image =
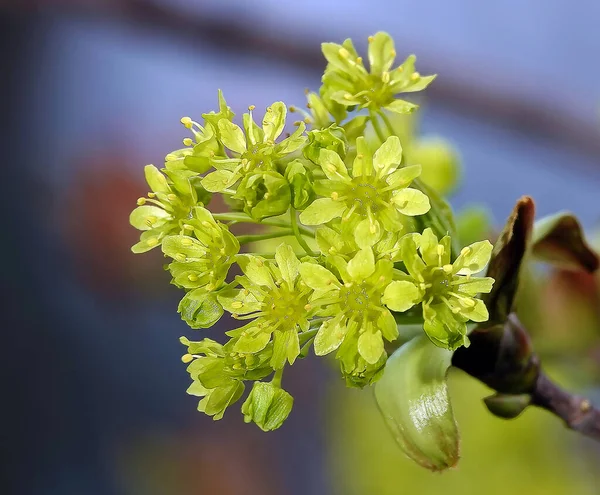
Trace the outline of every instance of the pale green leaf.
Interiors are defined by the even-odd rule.
[[[290,289],[294,287],[295,281],[298,274],[298,270],[300,266],[300,262],[296,256],[292,247],[288,244],[281,244],[276,248],[275,258],[282,277],[289,285]]]
[[[380,410],[386,423],[398,444],[405,454],[420,465],[433,471],[440,471],[455,466],[459,458],[459,434],[452,410],[446,380],[447,371],[451,363],[452,353],[435,346],[424,336],[420,336],[403,345],[388,359],[383,375],[375,386],[375,396]]]

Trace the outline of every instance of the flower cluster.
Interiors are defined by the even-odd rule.
[[[415,73],[413,55],[394,70],[395,45],[387,33],[378,33],[369,40],[369,72],[349,40],[340,45],[325,43],[322,50],[328,62],[319,94],[309,93],[310,131],[302,120],[291,133],[285,133],[288,110],[283,102],[275,102],[266,109],[261,125],[254,122],[254,105],[242,117],[240,126],[219,92],[219,111],[203,114],[202,124],[184,116],[182,123],[193,135],[182,140],[185,147],[167,154],[162,172],[149,164],[145,176],[152,192],[139,200],[130,223],[144,232],[132,251],[141,253],[161,244],[174,285],[186,291],[178,307],[183,320],[193,329],[209,328],[220,322],[228,327],[224,344],[205,338],[197,342],[181,338],[187,349],[183,357],[193,383],[187,392],[201,398],[198,409],[219,420],[227,408],[243,396],[246,381],[254,384],[241,409],[245,419],[265,430],[277,429],[290,413],[294,398],[281,387],[283,372],[313,350],[319,356],[334,353],[347,385],[361,387],[375,382],[384,371],[388,355],[385,344],[397,341],[404,325],[419,323],[434,344],[450,350],[468,344],[467,323],[487,320],[486,306],[476,295],[491,291],[493,279],[473,277],[484,268],[491,255],[491,244],[486,240],[458,250],[450,208],[421,178],[422,166],[403,154],[403,142],[385,112],[407,113],[417,106],[396,98],[397,94],[422,90],[434,79]],[[209,204],[213,195],[220,195],[230,211],[218,212]],[[261,232],[238,232],[239,224],[258,225]],[[354,113],[366,108],[369,115]],[[387,124],[383,133],[379,118]]]

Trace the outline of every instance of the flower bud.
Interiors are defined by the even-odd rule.
[[[242,406],[241,410],[244,415],[245,422],[254,422],[264,431],[269,431],[274,430],[280,427],[288,416],[292,408],[293,402],[293,397],[284,390],[272,383],[260,382],[255,382],[252,391]]]

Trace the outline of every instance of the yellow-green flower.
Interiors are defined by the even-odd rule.
[[[373,376],[365,376],[365,370],[377,371],[387,359],[383,339],[392,341],[398,337],[398,331],[393,315],[381,302],[385,289],[392,279],[393,262],[386,260],[379,260],[376,264],[372,250],[368,248],[360,251],[347,263],[340,258],[334,261],[340,273],[341,280],[329,270],[319,264],[304,262],[300,267],[300,273],[305,283],[314,290],[311,300],[311,305],[324,308],[326,314],[331,316],[320,327],[313,343],[316,355],[325,355],[338,349],[336,357],[341,361],[344,374],[350,376],[357,383],[366,378],[361,384],[367,383]]]
[[[467,328],[466,321],[483,322],[489,318],[487,309],[483,301],[474,297],[480,293],[487,293],[491,291],[494,280],[489,277],[475,278],[471,276],[483,270],[491,257],[492,247],[490,241],[481,241],[464,248],[454,263],[450,262],[450,237],[446,236],[439,241],[431,229],[427,227],[422,234],[408,234],[401,241],[401,257],[409,274],[392,282],[385,290],[383,301],[392,311],[403,312],[422,302],[425,332],[436,345],[450,349],[454,349],[462,345],[468,345]]]
[[[263,119],[262,128],[253,121],[252,111],[254,107],[250,107],[250,112],[243,115],[243,130],[228,119],[219,119],[218,124],[220,142],[230,151],[231,157],[222,158],[215,156],[211,162],[217,170],[206,175],[202,181],[203,186],[210,192],[222,192],[230,188],[244,177],[256,173],[272,172],[281,173],[277,166],[277,161],[300,148],[306,140],[304,133],[305,125],[301,122],[297,130],[290,136],[277,143],[276,141],[283,132],[286,121],[287,109],[284,103],[275,101],[267,110]]]
[[[416,56],[412,55],[396,68],[392,69],[396,56],[393,39],[387,33],[379,32],[369,39],[368,55],[370,70],[366,69],[362,59],[356,51],[350,39],[345,40],[342,45],[331,43],[322,43],[322,50],[328,64],[323,77],[323,85],[320,92],[325,101],[332,100],[345,107],[367,108],[373,111],[387,110],[398,113],[410,113],[416,109],[417,105],[394,98],[398,94],[424,90],[437,76],[421,76],[415,69]]]
[[[300,221],[306,225],[320,225],[340,217],[347,230],[352,233],[359,247],[364,248],[374,245],[381,237],[384,231],[397,232],[403,228],[402,215],[414,216],[426,213],[430,208],[429,198],[419,190],[408,187],[412,180],[419,176],[421,169],[419,165],[400,167],[402,152],[400,141],[396,136],[390,136],[372,156],[363,138],[357,139],[357,154],[350,173],[340,156],[332,150],[321,149],[318,162],[328,179],[315,181],[314,188],[317,194],[327,197],[316,200],[301,213]]]
[[[176,182],[167,178],[154,165],[146,165],[145,170],[146,180],[152,192],[148,193],[148,198],[138,198],[138,207],[133,210],[130,216],[130,224],[143,232],[140,237],[140,241],[131,248],[134,253],[142,253],[150,250],[160,245],[165,237],[180,230],[180,221],[188,217],[192,207],[196,205],[198,199],[196,190],[186,178]],[[178,175],[174,174],[177,181]]]
[[[312,291],[302,281],[299,276],[300,263],[291,247],[285,243],[276,248],[275,263],[256,256],[242,255],[237,258],[244,275],[237,279],[242,288],[225,291],[218,296],[218,300],[225,310],[233,314],[236,319],[253,321],[226,334],[238,339],[234,347],[235,352],[252,353],[261,352],[273,338],[273,352],[270,364],[275,369],[282,369],[286,362],[293,364],[300,352],[298,333],[309,330],[309,319],[312,315],[309,297]]]

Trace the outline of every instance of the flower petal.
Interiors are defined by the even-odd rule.
[[[350,181],[347,169],[339,154],[334,151],[327,149],[321,149],[319,153],[318,162],[327,177],[331,180],[345,180]]]
[[[288,244],[282,243],[276,248],[275,258],[282,277],[288,284],[290,289],[293,289],[298,273],[300,262],[296,256],[292,247]]]
[[[334,274],[322,266],[315,263],[300,263],[299,271],[303,281],[311,288],[315,290],[326,291],[337,289],[339,285],[339,281]]]
[[[392,197],[392,201],[396,204],[399,211],[403,214],[410,216],[422,215],[428,212],[431,206],[429,199],[424,193],[416,189],[406,188],[399,191]]]
[[[381,331],[371,331],[367,330],[358,337],[358,351],[368,364],[375,364],[384,352],[384,345]]]
[[[218,121],[218,126],[221,137],[221,142],[229,149],[237,153],[242,154],[247,150],[244,134],[240,127],[226,119],[222,119]]]
[[[346,336],[347,330],[346,325],[342,324],[343,314],[340,314],[332,319],[324,322],[319,329],[314,341],[314,346],[315,354],[319,356],[325,355],[337,349],[341,344]]]
[[[394,41],[388,33],[383,32],[379,32],[370,38],[369,37],[368,55],[371,74],[378,75],[389,70],[393,64],[396,56]]]
[[[301,213],[299,217],[300,221],[305,225],[318,225],[326,223],[333,219],[333,218],[340,217],[346,209],[345,203],[341,201],[336,201],[330,198],[321,198],[316,200]]]
[[[353,281],[362,282],[374,272],[375,268],[375,262],[373,252],[371,248],[362,249],[347,263],[347,270],[349,275]]]
[[[422,299],[423,295],[416,285],[409,281],[392,281],[386,288],[382,297],[382,303],[384,304],[390,309],[397,312],[405,312],[416,304]]]
[[[382,233],[381,225],[375,220],[372,224],[370,219],[366,218],[359,223],[354,232],[354,237],[358,247],[362,249],[369,248],[380,240]]]
[[[262,125],[266,141],[267,140],[274,141],[282,132],[284,128],[286,120],[287,108],[283,102],[279,101],[274,103],[269,107],[267,109],[264,116]]]
[[[386,140],[375,152],[373,156],[373,165],[379,177],[385,177],[399,165],[402,159],[402,147],[399,138],[396,136],[389,136]]]
[[[493,247],[489,241],[485,240],[485,241],[476,242],[462,249],[460,254],[453,264],[454,272],[462,275],[468,275],[477,273],[483,270],[489,261],[492,253]]]

